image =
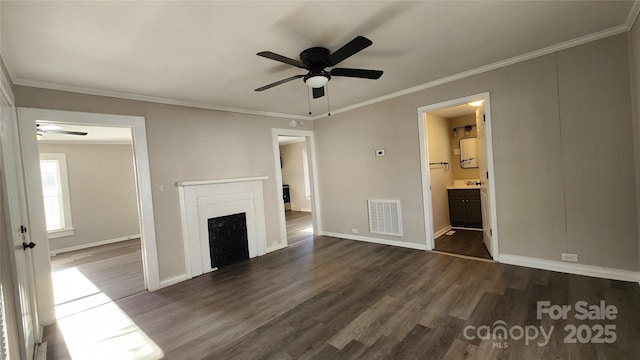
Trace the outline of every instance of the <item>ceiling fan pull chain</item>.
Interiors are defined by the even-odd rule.
[[[328,82],[325,86],[326,90],[327,106],[328,117],[329,116],[331,116],[330,109],[329,91],[329,87]]]
[[[311,88],[309,87],[307,87],[308,97],[308,110],[309,108],[308,114],[311,115],[312,115],[310,104],[311,94]]]

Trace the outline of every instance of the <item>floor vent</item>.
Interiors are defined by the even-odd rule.
[[[389,235],[399,236],[403,235],[402,227],[401,208],[399,200],[368,200],[369,213],[370,233]]]

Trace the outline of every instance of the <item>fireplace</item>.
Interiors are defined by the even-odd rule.
[[[268,177],[250,178],[195,181],[183,181],[177,183],[178,187],[181,213],[181,219],[187,278],[191,278],[237,261],[266,254],[266,230],[262,181]],[[227,236],[228,230],[224,230],[224,225],[217,224],[220,217],[223,223],[229,222],[234,233],[240,227],[239,235]],[[218,240],[222,238],[223,244],[219,247]],[[211,244],[211,235],[216,239]],[[213,236],[211,231],[213,226]]]
[[[217,217],[208,219],[209,251],[212,268],[219,268],[249,259],[248,239],[247,235],[246,216],[244,212],[235,214]]]

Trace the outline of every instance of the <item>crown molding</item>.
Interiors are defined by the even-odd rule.
[[[111,145],[115,145],[119,146],[123,145],[132,146],[132,141],[123,140],[123,141],[112,140],[106,141],[93,140],[91,141],[84,141],[62,140],[50,140],[40,139],[37,144],[52,145]]]
[[[228,112],[253,115],[302,120],[313,120],[311,117],[307,116],[265,111],[214,105],[159,97],[122,92],[75,86],[58,84],[22,78],[13,79],[13,84],[23,86],[63,91],[83,94],[110,97],[131,100],[155,103],[180,106]]]
[[[627,30],[630,31],[637,19],[639,14],[640,14],[640,0],[636,0],[632,6],[626,21],[625,24],[627,26]]]
[[[554,45],[483,66],[445,77],[419,85],[349,106],[331,111],[331,114],[338,114],[374,104],[399,97],[448,83],[473,76],[546,55],[605,38],[620,34],[628,31],[629,29],[626,24],[587,35]],[[313,117],[313,121],[327,117],[326,114]],[[636,0],[636,5],[640,1]]]
[[[424,90],[515,64],[591,42],[627,32],[631,29],[640,12],[640,0],[636,0],[630,11],[625,24],[587,35],[490,64],[448,76],[372,99],[331,111],[335,115]],[[189,107],[244,114],[310,121],[327,118],[328,114],[313,116],[299,115],[214,105],[145,95],[58,84],[21,78],[12,79],[13,84],[17,85],[78,93],[163,104]],[[12,76],[11,71],[8,76]]]
[[[11,106],[15,106],[15,99],[14,94],[11,87],[12,82],[11,79],[11,74],[6,66],[3,59],[0,53],[0,92]],[[6,69],[6,75],[4,74]]]

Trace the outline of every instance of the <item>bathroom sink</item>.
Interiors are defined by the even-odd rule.
[[[447,189],[478,189],[481,187],[476,183],[480,183],[479,179],[473,179],[471,180],[454,180],[454,184],[452,185],[447,186]]]

